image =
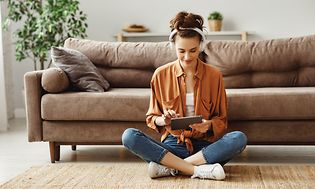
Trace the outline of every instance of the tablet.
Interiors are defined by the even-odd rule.
[[[171,129],[173,130],[186,129],[190,129],[189,125],[196,123],[202,123],[202,116],[200,115],[196,116],[191,116],[187,117],[173,118],[171,120]]]

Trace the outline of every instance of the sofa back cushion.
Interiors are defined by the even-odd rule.
[[[302,37],[282,39],[265,40],[248,42],[238,41],[207,41],[205,52],[207,62],[220,70],[223,74],[225,82],[225,86],[228,88],[263,87],[270,87],[311,86],[315,86],[315,55],[314,51],[315,47],[315,35]]]
[[[150,81],[152,77],[153,73],[153,70],[143,70],[139,69],[123,68],[104,68],[100,67],[99,69],[101,73],[107,80],[113,88],[142,88],[149,88],[150,86]]]
[[[74,49],[79,51],[86,55],[100,70],[104,77],[108,80],[112,87],[149,87],[150,81],[153,73],[156,68],[169,62],[176,60],[176,53],[170,48],[170,44],[167,42],[107,42],[70,38],[65,41],[64,47]]]
[[[315,86],[315,53],[313,53],[315,46],[315,35],[302,37],[243,42],[245,41],[207,41],[205,51],[200,57],[207,63],[219,69],[223,74],[226,88],[241,88],[264,87],[286,87],[297,86],[301,87],[310,86]],[[175,51],[171,49],[168,42],[105,42],[70,38],[65,41],[64,46],[81,52],[89,58],[96,66],[104,77],[108,80],[112,87],[149,87],[149,83],[153,73],[156,68],[169,62],[173,61],[177,58]]]
[[[176,55],[174,51],[170,49],[170,44],[167,42],[107,42],[70,38],[65,41],[64,47],[71,48],[79,51],[86,55],[95,65],[103,67],[122,68],[150,69],[154,70],[158,67],[172,61],[176,60]]]

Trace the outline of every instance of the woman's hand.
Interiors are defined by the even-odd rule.
[[[179,117],[179,114],[175,114],[177,113],[173,110],[169,109],[165,109],[164,111],[163,109],[163,113],[162,116],[161,116],[157,118],[156,117],[155,123],[159,126],[161,126],[170,125],[171,121],[172,118],[176,118]]]
[[[192,131],[196,131],[202,133],[204,133],[209,132],[207,131],[211,129],[211,122],[210,120],[206,120],[204,119],[203,118],[202,123],[196,123],[189,126],[191,129],[192,127]]]
[[[169,125],[171,122],[171,118],[175,118],[179,116],[174,110],[168,109],[164,109],[163,111],[162,118],[164,119],[165,125]]]

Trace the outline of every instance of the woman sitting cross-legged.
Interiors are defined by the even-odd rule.
[[[170,21],[171,33],[169,38],[175,49],[178,59],[156,69],[151,81],[151,95],[149,107],[146,120],[148,126],[153,129],[162,134],[161,142],[156,141],[143,133],[139,130],[130,128],[125,130],[122,137],[122,142],[125,147],[135,154],[149,163],[149,167],[148,171],[151,178],[167,176],[175,176],[179,174],[192,176],[190,178],[199,178],[221,180],[225,178],[225,173],[222,166],[245,149],[247,142],[247,138],[245,134],[239,131],[234,131],[227,134],[227,101],[222,74],[216,69],[200,60],[198,56],[202,50],[205,40],[205,36],[203,32],[203,18],[195,14],[184,12],[180,12]],[[195,115],[201,115],[203,119],[201,123],[190,124],[189,129],[172,130],[170,124],[172,118],[193,116]]]

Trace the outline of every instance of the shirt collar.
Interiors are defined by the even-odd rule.
[[[197,62],[197,69],[195,75],[198,79],[201,79],[202,78],[203,70],[203,63],[198,57]],[[175,72],[177,77],[179,77],[185,74],[185,73],[180,63],[180,62],[179,58],[176,62],[175,67]]]

